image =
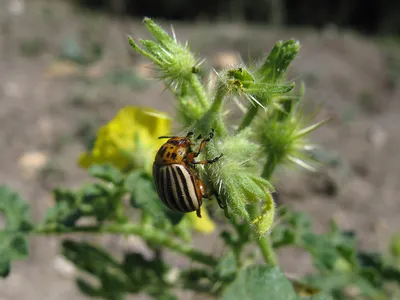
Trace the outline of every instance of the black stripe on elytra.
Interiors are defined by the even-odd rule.
[[[187,184],[186,184],[184,176],[180,176],[181,174],[184,175],[183,174],[179,166],[175,166],[173,169],[173,174],[176,187],[177,195],[181,204],[186,212],[189,212],[194,210],[194,209],[187,205],[185,199],[184,192],[185,190],[186,197],[189,201],[191,204],[191,200],[190,197],[187,192],[186,194],[187,188]],[[177,172],[179,175],[180,179],[179,181],[178,178]]]
[[[182,211],[181,210],[177,204],[176,201],[178,201],[176,200],[173,194],[171,178],[172,174],[171,173],[173,172],[171,167],[167,167],[166,170],[166,188],[165,190],[166,200],[174,207],[170,208],[178,211]]]
[[[176,191],[175,197],[177,205],[182,207],[181,210],[181,211],[186,212],[190,212],[190,206],[187,205],[185,199],[186,201],[183,189],[183,187],[185,184],[184,182],[180,182],[179,178],[178,180],[177,169],[179,169],[179,166],[175,165],[170,167],[173,175],[174,182],[174,186]]]
[[[160,191],[161,186],[160,183],[160,174],[161,172],[160,167],[156,166],[158,165],[153,165],[153,175],[155,186],[159,197],[162,201],[162,197]]]
[[[185,177],[181,168],[177,168],[177,171],[179,175],[180,179],[183,184],[183,187],[186,197],[189,201],[190,205],[190,210],[188,211],[192,211],[196,210],[196,206],[194,202],[194,201],[198,201],[196,197],[196,200],[191,198],[189,191],[188,183]],[[194,189],[194,193],[196,196],[197,197],[197,192],[196,194],[195,186],[192,181],[192,188]]]
[[[194,176],[191,172],[190,175],[191,181],[195,190],[195,192],[198,204],[198,207],[200,207],[202,203],[202,196],[200,193],[200,197],[197,193],[196,188],[196,183],[194,179]]]
[[[157,181],[158,185],[159,194],[160,198],[164,204],[168,207],[170,207],[165,196],[165,175],[166,171],[165,168],[159,168],[158,171],[158,176],[159,176]]]

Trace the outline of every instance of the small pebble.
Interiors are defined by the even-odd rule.
[[[77,273],[76,267],[70,262],[60,255],[59,255],[54,258],[53,262],[53,266],[56,271],[63,277],[70,279],[75,278]]]
[[[18,163],[27,178],[32,178],[39,170],[45,166],[49,159],[47,155],[45,153],[38,151],[31,151],[24,153],[19,159]]]

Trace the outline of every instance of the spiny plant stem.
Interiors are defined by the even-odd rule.
[[[272,246],[272,243],[270,239],[270,235],[263,237],[257,241],[258,245],[265,260],[268,264],[272,266],[276,266],[278,265],[278,261],[276,255]]]
[[[269,180],[275,169],[277,165],[277,158],[273,157],[270,157],[264,166],[262,173],[262,177],[268,180]]]
[[[200,81],[197,75],[196,74],[192,74],[189,78],[190,78],[190,84],[192,87],[201,105],[204,109],[208,108],[209,104],[209,101],[206,93],[203,86]]]
[[[194,128],[200,129],[203,131],[207,131],[211,129],[209,128],[214,128],[216,133],[219,137],[227,136],[227,130],[225,125],[221,116],[221,111],[224,98],[225,94],[225,90],[221,87],[218,87],[216,93],[216,94],[211,105],[208,110],[196,124]],[[200,88],[204,91],[203,87],[201,85]]]
[[[215,118],[215,129],[217,133],[221,136],[226,136],[227,134],[227,130],[224,123],[223,123],[221,115],[221,111],[224,97],[225,96],[225,92],[222,88],[218,88],[216,95],[212,104],[209,110],[219,115]]]
[[[186,244],[172,238],[166,234],[157,230],[152,227],[133,224],[106,224],[108,225],[88,226],[82,226],[67,228],[57,228],[44,226],[35,228],[33,233],[40,234],[50,234],[83,233],[110,234],[133,234],[139,236],[148,242],[162,246],[163,246],[186,256],[190,259],[204,264],[210,266],[215,266],[217,263],[217,259],[210,255],[205,254],[191,247]]]
[[[258,106],[251,106],[243,118],[241,124],[239,125],[238,132],[242,131],[244,129],[249,126],[257,114],[258,110]]]

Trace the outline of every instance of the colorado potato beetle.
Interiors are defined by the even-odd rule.
[[[157,192],[159,197],[166,206],[173,211],[185,212],[191,212],[196,211],[198,217],[201,218],[201,212],[202,198],[207,198],[211,195],[206,195],[205,187],[194,167],[198,164],[210,164],[218,161],[222,156],[222,154],[215,158],[210,160],[197,161],[195,160],[204,148],[207,143],[213,138],[214,130],[212,130],[208,138],[202,140],[197,152],[193,152],[191,148],[193,144],[190,138],[194,133],[189,132],[186,137],[172,136],[163,136],[158,138],[169,138],[167,142],[163,144],[156,154],[153,166],[153,176]],[[198,138],[201,139],[201,134]]]

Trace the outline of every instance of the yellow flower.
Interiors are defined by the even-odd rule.
[[[143,169],[150,173],[155,154],[165,141],[157,138],[163,135],[169,135],[171,131],[171,121],[167,114],[148,108],[129,106],[122,108],[112,120],[98,130],[97,137],[93,148],[91,152],[81,154],[78,161],[79,166],[83,168],[88,168],[92,165],[109,163],[121,170],[128,171],[134,169]],[[214,230],[215,225],[208,215],[206,210],[203,207],[201,220],[197,217],[196,212],[190,213],[185,217],[192,228],[203,233],[209,233]]]
[[[215,229],[215,224],[210,218],[206,210],[203,205],[202,210],[202,218],[198,218],[196,214],[196,212],[187,213],[185,217],[189,222],[192,228],[202,233],[207,234],[212,233]]]
[[[129,106],[121,109],[113,119],[107,124],[99,129],[93,149],[90,153],[83,153],[79,158],[78,164],[83,168],[87,168],[94,164],[102,164],[109,163],[122,170],[143,169],[150,172],[154,156],[157,151],[165,141],[157,139],[159,136],[169,134],[171,130],[171,121],[168,115],[149,108]]]

